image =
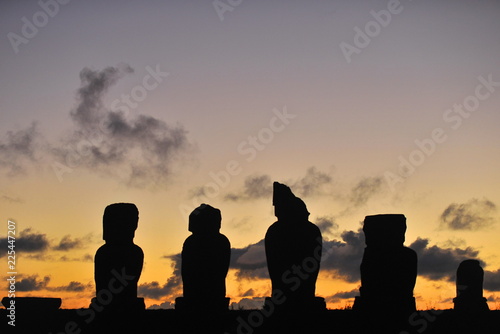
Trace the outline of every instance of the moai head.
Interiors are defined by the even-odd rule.
[[[406,217],[402,214],[382,214],[378,215],[366,216],[364,222],[363,229],[365,236],[365,242],[367,247],[382,248],[398,247],[402,246],[405,240],[406,224]]]
[[[294,195],[289,187],[283,184],[274,181],[273,186],[273,204],[275,208],[275,215],[279,220],[300,221],[308,221],[309,213],[305,204],[302,200]]]
[[[137,207],[131,203],[117,203],[106,206],[103,217],[103,239],[107,242],[117,242],[132,241],[134,237],[138,224],[139,215]]]
[[[205,234],[210,233],[218,233],[221,227],[221,221],[222,219],[220,210],[206,204],[202,204],[192,212],[189,216],[189,223],[188,230],[194,234],[201,233]]]
[[[483,296],[483,287],[484,271],[481,267],[479,261],[470,259],[471,260],[465,260],[461,262],[457,270],[457,276],[456,280],[457,286],[457,296],[461,296],[461,295],[469,297],[480,298]]]

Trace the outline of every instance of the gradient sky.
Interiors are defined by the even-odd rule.
[[[231,269],[227,279],[228,296],[244,307],[256,306],[271,292],[261,241],[274,219],[270,187],[274,180],[288,184],[307,204],[311,220],[322,228],[325,254],[316,292],[333,308],[351,305],[359,287],[359,267],[364,245],[360,222],[369,214],[402,213],[407,217],[406,245],[418,251],[420,271],[415,290],[418,308],[450,308],[455,294],[454,275],[459,262],[470,257],[480,259],[485,271],[485,292],[492,310],[500,303],[499,211],[500,125],[500,3],[496,1],[307,1],[242,1],[238,6],[226,5],[226,11],[218,13],[212,1],[74,1],[49,7],[49,16],[36,1],[0,2],[0,233],[2,278],[7,271],[5,238],[8,218],[17,222],[18,296],[62,296],[64,308],[87,306],[93,294],[93,255],[102,242],[102,214],[108,203],[133,202],[139,207],[140,219],[135,241],[145,252],[145,264],[138,291],[148,306],[170,307],[175,297],[182,294],[177,259],[187,232],[187,214],[204,201],[222,210],[222,232],[230,239],[233,249]],[[0,290],[6,292],[6,285],[2,279]]]

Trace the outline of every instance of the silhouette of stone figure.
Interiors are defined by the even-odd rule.
[[[327,308],[323,298],[315,296],[316,281],[319,273],[322,250],[322,236],[319,228],[308,220],[309,213],[304,202],[293,194],[289,187],[277,182],[273,182],[273,203],[277,220],[269,227],[265,236],[265,249],[268,269],[272,284],[272,296],[266,299],[266,307],[279,309],[286,312],[322,310]]]
[[[417,256],[415,251],[404,246],[406,227],[406,217],[401,214],[384,214],[365,217],[363,228],[366,246],[360,267],[361,277],[360,297],[356,297],[353,309],[360,311],[371,318],[380,328],[387,325],[393,329],[401,324],[407,323],[408,317],[411,313],[416,311],[415,300],[413,296],[413,290],[416,282],[417,270]],[[387,319],[389,314],[392,322],[383,323],[383,319]],[[385,316],[379,317],[380,313],[384,312]]]
[[[92,301],[91,308],[98,309],[102,306],[106,311],[119,313],[140,311],[145,309],[144,298],[137,298],[137,285],[142,271],[144,255],[142,249],[133,243],[134,235],[138,225],[139,214],[136,205],[129,203],[114,203],[105,208],[103,219],[103,239],[107,242],[97,250],[95,257],[95,274],[96,296]]]
[[[457,270],[456,281],[457,297],[453,299],[455,310],[470,313],[474,313],[488,311],[489,309],[486,298],[483,297],[483,286],[484,272],[480,265],[480,261],[471,259],[469,260],[465,260],[461,262]]]
[[[231,248],[228,238],[219,232],[222,218],[220,210],[206,204],[202,204],[189,215],[189,231],[193,233],[184,241],[181,257],[182,257],[181,272],[183,284],[183,296],[176,299],[176,309],[188,311],[206,310],[217,311],[227,311],[230,299],[225,297],[226,293],[225,279],[229,268]]]

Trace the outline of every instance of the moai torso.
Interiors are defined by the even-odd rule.
[[[134,309],[138,307],[137,294],[137,284],[141,274],[144,256],[141,248],[133,243],[134,234],[137,227],[138,219],[138,210],[134,204],[124,203],[116,203],[108,206],[105,210],[103,221],[103,239],[107,242],[97,250],[95,257],[95,271],[96,295],[94,302],[101,304],[108,310],[121,310]]]
[[[489,310],[486,299],[483,296],[483,290],[484,270],[481,268],[479,260],[463,260],[457,269],[456,282],[457,296],[454,300],[454,309],[459,311],[474,312],[479,312]]]
[[[287,186],[275,182],[273,203],[278,220],[269,227],[265,237],[265,246],[268,270],[271,279],[273,292],[279,291],[283,293],[289,303],[302,303],[315,298],[315,287],[320,267],[322,248],[322,237],[319,228],[308,220],[309,213],[303,201],[295,196]]]
[[[184,242],[182,253],[182,261],[181,272],[182,276],[184,297],[188,299],[206,302],[207,298],[225,298],[226,290],[225,281],[229,267],[230,257],[230,242],[224,235],[219,232],[221,225],[221,217],[220,210],[214,208],[208,205],[203,204],[191,213],[189,219],[189,230],[193,233]]]
[[[366,246],[361,265],[361,283],[360,294],[364,304],[368,308],[386,308],[409,312],[414,311],[414,305],[413,290],[415,285],[417,273],[417,254],[411,249],[403,246],[406,227],[406,218],[402,215],[377,215],[365,217],[363,230],[365,235]]]

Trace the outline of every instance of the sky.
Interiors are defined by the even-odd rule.
[[[320,227],[323,237],[323,255],[316,294],[325,298],[330,309],[351,306],[360,286],[359,266],[365,245],[361,227],[365,215],[402,212],[407,218],[406,246],[416,250],[419,260],[415,295],[418,309],[453,307],[456,268],[465,259],[479,259],[485,272],[484,293],[492,310],[500,305],[500,254],[499,237],[500,103],[500,3],[496,1],[288,1],[282,0],[152,1],[0,1],[0,277],[7,277],[7,221],[16,222],[16,296],[63,297],[63,308],[87,307],[94,293],[93,256],[102,243],[102,215],[107,204],[122,202],[135,203],[141,213],[134,241],[146,254],[138,291],[150,308],[172,308],[175,297],[181,296],[180,251],[187,236],[188,213],[204,202],[222,211],[222,232],[229,238],[233,250],[226,286],[234,307],[258,307],[270,292],[263,239],[267,229],[275,220],[272,204],[272,181],[284,182],[306,203],[311,221]],[[7,294],[6,279],[1,279],[0,290]]]

